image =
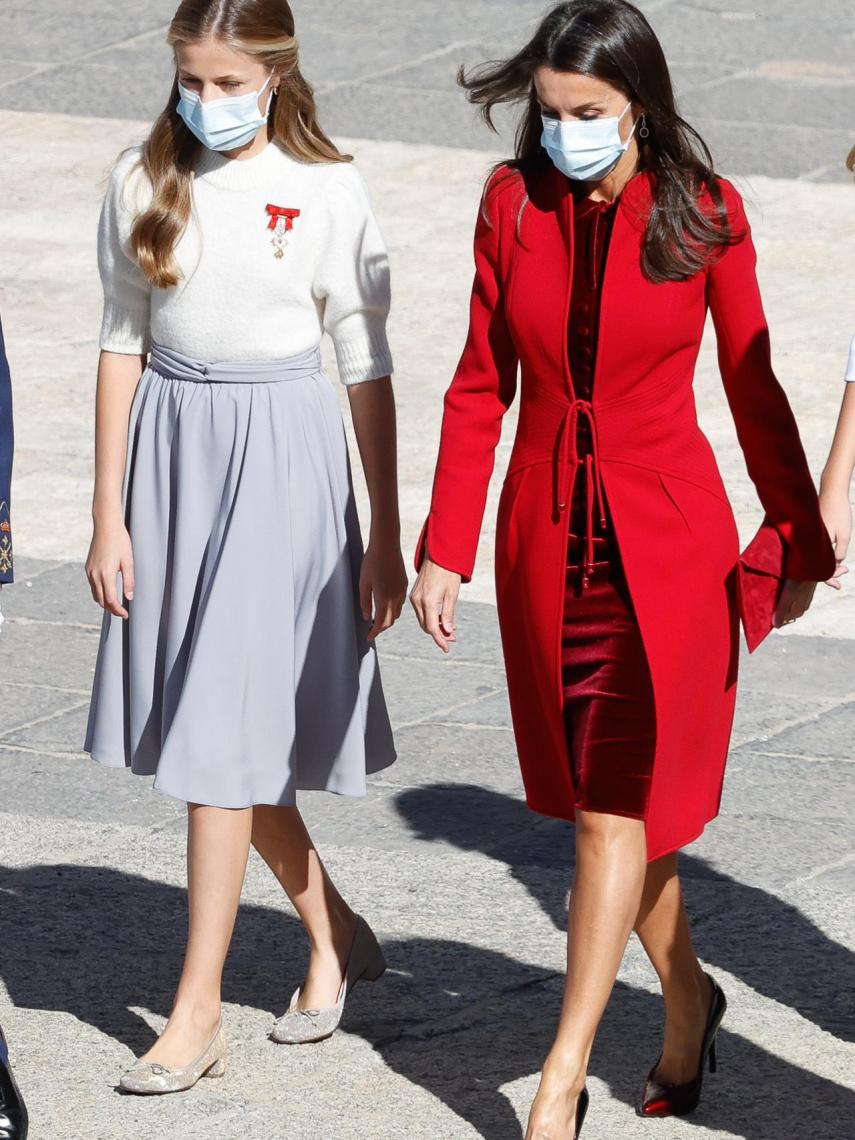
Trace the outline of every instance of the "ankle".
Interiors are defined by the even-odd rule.
[[[344,965],[351,949],[357,923],[357,916],[345,903],[330,915],[329,927],[319,936],[308,931],[312,957],[322,961],[335,958]]]
[[[169,1020],[172,1025],[185,1026],[195,1029],[213,1029],[221,1019],[221,1005],[219,997],[213,998],[200,995],[190,995],[178,994]]]
[[[587,1074],[585,1058],[576,1051],[554,1046],[547,1058],[543,1068],[543,1076],[545,1080],[554,1081],[560,1085],[568,1095],[578,1098],[585,1086]]]
[[[662,980],[662,991],[666,1006],[681,1009],[691,1008],[698,1005],[707,1006],[711,989],[709,979],[698,962],[696,969],[689,969],[679,975],[673,974],[666,979]]]

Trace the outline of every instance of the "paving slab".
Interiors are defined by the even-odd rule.
[[[809,723],[787,728],[767,738],[765,743],[769,751],[782,753],[787,755],[831,757],[851,763],[855,760],[855,701],[851,701],[816,717]]]

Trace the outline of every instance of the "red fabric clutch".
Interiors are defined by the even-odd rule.
[[[753,653],[773,628],[773,618],[785,579],[786,544],[777,529],[770,523],[764,522],[754,538],[741,555],[737,563],[736,582],[738,608],[749,652]]]

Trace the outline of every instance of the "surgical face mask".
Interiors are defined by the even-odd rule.
[[[204,146],[214,151],[228,151],[237,149],[252,141],[258,131],[267,121],[273,96],[271,91],[264,114],[259,111],[259,99],[272,78],[272,72],[259,91],[203,102],[198,94],[189,90],[179,83],[180,98],[177,107],[177,112],[191,131]]]
[[[619,116],[582,121],[564,121],[543,116],[542,145],[556,167],[569,178],[580,181],[598,181],[612,171],[628,148],[635,129],[635,122],[626,142],[621,139],[620,122],[631,106],[631,101]]]

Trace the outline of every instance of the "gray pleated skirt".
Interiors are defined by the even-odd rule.
[[[257,804],[294,805],[297,790],[324,790],[356,796],[366,793],[366,775],[389,766],[396,756],[375,654],[358,602],[358,578],[363,554],[343,424],[336,393],[321,369],[319,349],[285,361],[206,365],[156,346],[137,390],[131,412],[125,490],[126,519],[133,545],[136,584],[127,622],[107,613],[103,622],[85,748],[99,763],[154,777],[155,789],[189,802],[235,809]]]

